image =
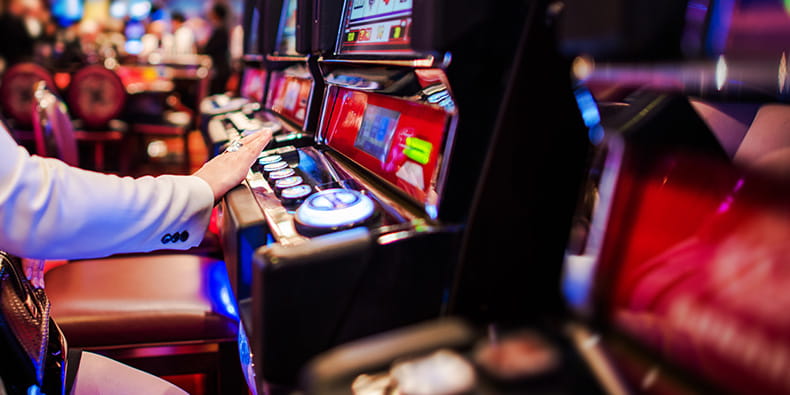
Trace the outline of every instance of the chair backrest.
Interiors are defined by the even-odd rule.
[[[44,81],[47,87],[54,90],[56,86],[50,72],[43,67],[35,63],[26,63],[17,64],[8,69],[3,75],[0,81],[0,106],[5,116],[13,122],[13,127],[17,129],[30,130],[32,126],[31,121],[31,112],[33,97],[34,85],[40,81]],[[5,39],[14,39],[12,38],[2,38]]]
[[[106,128],[109,122],[120,114],[124,107],[126,100],[126,91],[121,79],[115,72],[100,65],[89,65],[79,70],[74,74],[66,97],[75,118],[82,120],[85,128],[90,129]]]
[[[37,155],[58,158],[73,166],[78,166],[79,157],[76,139],[72,122],[68,114],[68,108],[61,98],[56,95],[48,88],[44,82],[39,82],[36,86],[33,97],[33,112],[32,121],[36,146]]]

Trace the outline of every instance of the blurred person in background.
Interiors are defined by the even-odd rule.
[[[212,31],[207,43],[203,47],[200,53],[207,55],[211,58],[213,75],[212,74],[209,90],[209,95],[216,94],[220,94],[225,92],[227,83],[231,73],[229,44],[230,38],[227,24],[228,14],[228,7],[222,3],[214,3],[208,13],[208,18],[212,26]]]
[[[171,26],[173,38],[172,47],[170,53],[175,55],[196,54],[196,49],[195,36],[190,27],[185,24],[186,19],[183,13],[179,11],[174,11],[171,16]]]
[[[34,40],[28,29],[25,19],[25,5],[19,0],[1,0],[2,9],[0,12],[0,55],[3,59],[3,68],[6,69],[17,63],[22,61],[31,60],[33,56]]]

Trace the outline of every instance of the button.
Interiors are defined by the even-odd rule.
[[[188,231],[185,230],[181,232],[180,236],[180,240],[181,242],[185,242],[188,239],[189,235]]]
[[[271,163],[282,161],[282,157],[280,155],[274,154],[276,155],[269,155],[261,157],[257,160],[260,165],[265,165]]]
[[[282,191],[282,197],[286,199],[296,199],[304,197],[308,195],[312,192],[312,188],[310,186],[302,184],[294,187],[287,188]]]
[[[160,240],[162,244],[166,244],[170,242],[171,242],[172,238],[171,234],[167,233]]]
[[[318,209],[322,209],[329,210],[333,209],[335,205],[334,205],[332,201],[325,196],[319,194],[318,196],[310,200],[311,207]]]
[[[334,194],[334,197],[338,200],[347,205],[351,205],[357,202],[359,199],[356,194],[350,192],[346,190],[342,190]]]
[[[289,167],[288,166],[287,162],[283,161],[278,161],[280,162],[269,163],[264,165],[263,167],[263,171],[266,172],[272,172],[278,170],[285,169],[283,168]]]
[[[269,178],[273,180],[276,180],[293,176],[295,174],[295,170],[291,168],[285,168],[285,169],[273,171],[274,172],[269,173]]]
[[[303,181],[302,177],[298,176],[292,176],[285,178],[276,180],[275,183],[275,187],[278,188],[287,188],[295,186],[301,184]]]

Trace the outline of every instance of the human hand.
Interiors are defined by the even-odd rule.
[[[193,175],[201,178],[209,184],[214,194],[214,200],[217,201],[232,188],[236,186],[244,180],[249,170],[262,151],[272,138],[272,131],[262,130],[253,134],[244,137],[237,141],[241,143],[235,151],[228,150],[206,162],[201,168],[196,171]]]
[[[23,258],[22,263],[25,275],[30,280],[34,287],[39,288],[44,288],[44,269],[46,261],[42,259],[35,259]]]

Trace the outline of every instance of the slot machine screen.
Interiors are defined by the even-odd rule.
[[[355,0],[348,1],[343,16],[343,27],[340,32],[338,52],[343,54],[364,53],[412,53],[410,46],[410,34],[412,7],[412,0]]]
[[[240,93],[241,97],[248,99],[252,102],[257,103],[262,103],[264,92],[266,73],[265,69],[250,67],[246,67],[243,71],[241,84],[240,87]]]
[[[284,0],[279,23],[279,28],[277,36],[276,53],[283,55],[297,55],[296,46],[296,22],[297,0]]]
[[[366,110],[358,133],[353,145],[383,162],[385,161],[400,114],[396,111],[372,105],[369,105]]]
[[[260,25],[261,13],[257,4],[253,4],[248,11],[248,15],[245,15],[246,22],[244,28],[244,54],[263,54],[260,45]]]

